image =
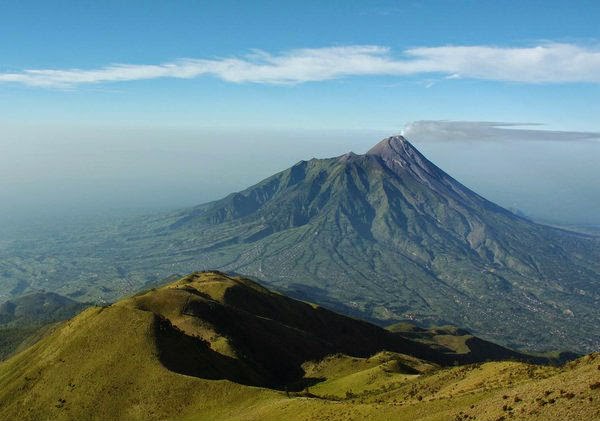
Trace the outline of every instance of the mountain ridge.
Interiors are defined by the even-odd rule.
[[[511,414],[530,420],[589,419],[595,412],[594,401],[597,355],[590,355],[558,367],[524,362],[549,363],[550,359],[525,355],[479,340],[475,343],[467,332],[454,328],[439,328],[430,331],[401,325],[388,330],[277,294],[251,280],[214,271],[194,273],[103,307],[91,307],[58,326],[36,343],[0,364],[0,420],[144,419],[279,420],[283,419],[366,420],[446,420],[473,414],[488,421]],[[561,392],[554,389],[560,382]]]

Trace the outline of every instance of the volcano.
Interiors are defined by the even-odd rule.
[[[364,155],[349,153],[335,158],[304,161],[249,188],[218,201],[192,208],[154,221],[155,232],[178,241],[172,244],[177,255],[204,268],[217,268],[269,280],[270,285],[298,297],[317,301],[342,311],[378,321],[410,319],[427,323],[449,323],[465,327],[506,345],[538,349],[547,346],[571,346],[577,349],[595,349],[600,343],[599,320],[600,248],[596,239],[534,223],[494,204],[467,188],[429,161],[403,136],[394,136],[381,141]]]
[[[319,303],[340,312],[384,324],[405,320],[430,325],[450,324],[466,328],[484,338],[518,349],[566,348],[583,352],[597,350],[600,345],[600,245],[599,239],[535,223],[486,200],[451,177],[427,159],[403,136],[392,136],[378,143],[364,155],[349,153],[335,158],[305,160],[248,188],[217,201],[176,212],[140,219],[121,226],[112,236],[70,242],[62,259],[86,262],[87,274],[111,273],[99,279],[117,279],[112,284],[138,285],[176,273],[215,269],[248,276],[296,298]]]

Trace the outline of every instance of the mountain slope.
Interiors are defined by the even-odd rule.
[[[306,160],[247,189],[211,203],[178,212],[133,221],[85,236],[77,235],[43,246],[29,242],[14,247],[20,258],[2,259],[11,276],[5,284],[18,288],[25,262],[51,275],[43,279],[28,277],[26,288],[38,286],[63,290],[69,288],[58,274],[76,280],[81,296],[113,299],[172,274],[212,268],[241,273],[269,282],[270,286],[286,293],[384,324],[402,320],[463,326],[485,338],[513,347],[536,350],[566,348],[581,352],[597,350],[600,344],[600,239],[540,225],[515,215],[475,194],[431,163],[400,135],[382,141],[364,155],[348,154],[335,158]],[[51,271],[37,256],[52,254]]]
[[[89,305],[48,292],[36,292],[0,304],[0,360],[5,358],[16,350],[30,344],[37,339],[55,323],[70,318]]]
[[[561,368],[529,365],[522,362],[502,362],[457,366],[453,363],[457,358],[466,361],[526,356],[504,350],[502,355],[475,356],[417,343],[396,333],[273,293],[247,279],[209,272],[193,274],[167,285],[105,307],[90,308],[61,326],[30,348],[0,364],[0,420],[125,419],[198,419],[207,420],[354,419],[439,420],[452,419],[464,411],[477,414],[480,419],[497,419],[507,401],[501,397],[508,393],[515,411],[528,408],[519,419],[561,419],[556,416],[594,415],[594,377],[598,360],[594,355]],[[538,394],[545,401],[554,398],[554,403],[538,407]],[[561,381],[562,392],[556,391],[550,382]],[[512,403],[517,394],[524,400],[521,404]],[[545,388],[552,389],[552,395],[544,395]],[[449,362],[452,368],[440,368]]]

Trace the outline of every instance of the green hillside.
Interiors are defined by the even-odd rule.
[[[47,331],[52,328],[53,324],[72,317],[88,305],[52,293],[46,292],[39,292],[26,295],[0,304],[0,361],[17,350],[34,342]]]
[[[403,335],[268,291],[252,281],[215,272],[197,273],[106,307],[91,307],[62,325],[29,348],[0,364],[0,420],[46,420],[105,419],[124,420],[171,419],[192,420],[436,420],[461,419],[494,420],[513,417],[524,420],[596,419],[600,416],[598,372],[600,356],[590,355],[561,367],[537,365],[514,361],[474,362],[527,356],[498,347],[493,355],[474,355],[467,348],[458,353],[451,349],[419,343]]]
[[[536,224],[499,207],[466,188],[422,156],[406,139],[398,136],[383,140],[366,155],[347,154],[336,158],[306,160],[243,191],[211,203],[173,213],[132,220],[83,232],[66,232],[51,241],[16,240],[0,251],[0,275],[5,293],[43,287],[88,300],[112,300],[158,282],[168,275],[210,268],[241,273],[266,283],[278,291],[385,325],[410,319],[423,325],[460,325],[484,338],[514,348],[535,350],[566,349],[581,352],[596,351],[600,345],[600,238]]]

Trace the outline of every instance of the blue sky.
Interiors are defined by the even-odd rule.
[[[444,168],[452,167],[455,175],[502,204],[520,207],[550,219],[600,223],[589,215],[600,214],[600,190],[592,184],[595,168],[589,161],[600,157],[594,134],[600,131],[600,6],[599,2],[516,1],[183,1],[173,2],[101,1],[5,1],[0,6],[0,126],[5,134],[0,142],[1,166],[0,196],[14,204],[10,210],[37,206],[33,196],[70,204],[85,192],[91,204],[104,203],[105,193],[94,180],[104,179],[122,187],[114,199],[132,206],[151,203],[154,197],[175,205],[211,199],[281,169],[299,159],[341,153],[351,148],[362,152],[381,135],[399,133],[411,121],[455,121],[452,131],[434,123],[436,136],[413,124],[410,138]],[[177,141],[186,145],[186,154],[221,160],[224,166],[244,168],[244,172],[213,181],[215,168],[180,171],[181,156],[171,156],[163,163],[157,157]],[[472,145],[490,134],[486,125],[463,125],[461,121],[541,123],[526,130],[511,126],[507,137],[494,132],[494,145]],[[137,145],[148,153],[134,176],[119,160],[136,158],[136,146],[131,146],[127,155],[112,153],[119,144]],[[510,181],[537,189],[541,199],[532,204],[527,193],[501,186],[508,171]],[[542,186],[535,179],[557,167],[568,168],[570,176]],[[568,210],[547,209],[556,190],[565,191]],[[173,169],[160,179],[152,176],[155,165]],[[523,155],[537,157],[528,169],[517,163]],[[263,157],[255,167],[246,163],[251,154]],[[445,138],[449,132],[456,141],[450,150]],[[474,172],[496,168],[482,179]],[[257,132],[268,141],[257,141]],[[589,132],[582,142],[580,132]],[[232,148],[245,153],[231,154]]]
[[[335,2],[251,1],[185,2],[2,2],[0,17],[0,72],[17,73],[30,69],[96,69],[115,64],[147,65],[174,62],[181,59],[218,59],[244,56],[257,49],[277,56],[297,49],[371,45],[389,48],[392,57],[400,57],[405,50],[417,47],[482,46],[521,48],[557,43],[598,48],[600,5],[596,2],[543,2],[453,1],[419,2],[345,1]],[[376,75],[342,76],[329,80],[281,86],[265,83],[231,83],[209,75],[191,79],[158,79],[88,84],[72,87],[39,88],[10,83],[0,84],[2,120],[120,123],[124,122],[177,124],[212,126],[325,127],[395,128],[411,120],[434,119],[544,122],[554,128],[577,130],[597,130],[596,117],[600,111],[600,83],[532,83],[485,81],[470,78],[447,80],[448,74],[418,73],[404,76]]]

